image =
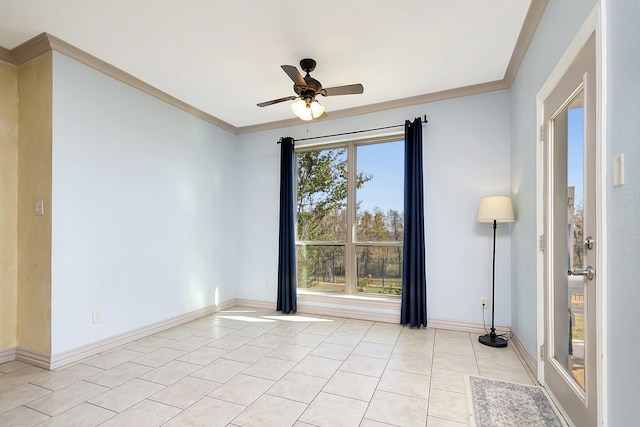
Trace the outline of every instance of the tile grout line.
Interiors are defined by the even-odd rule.
[[[161,386],[161,389],[154,392],[120,411],[116,411],[84,400],[63,412],[54,416],[61,415],[76,408],[84,403],[87,403],[92,406],[106,410],[114,415],[101,422],[107,422],[114,417],[129,411],[143,402],[150,402],[172,408],[180,412],[163,421],[163,423],[169,423],[177,417],[184,413],[199,402],[206,402],[205,398],[216,399],[243,407],[242,411],[232,419],[226,422],[232,423],[239,417],[259,399],[264,396],[269,396],[303,405],[305,409],[301,413],[295,420],[301,422],[302,416],[318,397],[321,393],[325,393],[329,395],[342,397],[365,403],[364,410],[360,419],[361,424],[372,406],[373,398],[378,391],[385,373],[390,372],[390,362],[394,354],[402,355],[408,350],[408,354],[412,354],[413,343],[411,338],[407,341],[407,347],[402,348],[403,353],[396,353],[397,347],[403,335],[412,338],[410,333],[406,333],[408,330],[405,326],[399,325],[398,329],[390,328],[376,328],[388,324],[374,321],[367,323],[366,328],[363,328],[364,325],[357,322],[349,322],[350,319],[336,319],[341,322],[334,328],[318,329],[316,330],[310,327],[321,324],[310,322],[300,329],[297,327],[291,327],[288,323],[278,322],[278,325],[268,328],[261,332],[253,330],[255,325],[253,323],[238,327],[237,326],[243,324],[233,320],[230,322],[237,322],[232,325],[223,321],[216,322],[216,316],[213,315],[194,320],[194,322],[200,321],[202,325],[212,323],[207,329],[190,328],[187,326],[176,327],[175,329],[181,328],[190,329],[195,333],[179,338],[171,338],[164,336],[162,332],[158,335],[153,335],[149,337],[150,347],[154,347],[159,342],[164,344],[159,347],[150,350],[145,345],[145,338],[128,344],[131,348],[125,346],[117,348],[81,361],[73,366],[83,366],[87,368],[91,368],[99,371],[87,377],[82,376],[58,389],[55,390],[32,383],[38,379],[34,378],[27,379],[25,383],[30,385],[47,391],[47,394],[56,392],[84,381],[89,384],[94,384],[106,388],[107,390],[90,398],[92,399],[114,390],[123,385],[134,380],[139,380],[144,382]],[[246,364],[246,367],[232,376],[204,395],[190,402],[184,409],[175,405],[178,401],[164,400],[168,403],[155,399],[151,397],[182,381],[186,378],[191,378],[214,383],[219,383],[210,379],[197,377],[192,374],[198,371],[213,364],[218,360],[222,360]],[[338,365],[327,379],[319,374],[310,374],[301,369],[301,371],[295,373],[305,377],[325,380],[324,384],[314,395],[309,397],[309,403],[297,400],[295,398],[279,396],[275,394],[270,394],[270,390],[295,369],[306,359],[311,356],[327,361],[335,361]],[[232,397],[228,400],[211,396],[215,391],[239,375],[243,375],[272,382],[268,388],[257,395],[258,397],[252,401],[249,405],[238,403]],[[371,397],[367,401],[360,398],[344,396],[333,391],[326,391],[324,390],[331,381],[335,379],[339,372],[357,375],[361,375],[368,378],[375,378],[375,385],[371,382],[365,381],[367,389],[360,390],[366,390],[373,385]],[[435,370],[434,365],[434,360],[438,352],[437,344],[438,336],[447,337],[446,331],[439,333],[439,330],[435,328],[429,328],[433,330],[433,335],[415,336],[417,337],[416,344],[425,343],[429,340],[428,346],[423,347],[425,351],[424,355],[430,355],[431,363],[427,371],[421,371],[420,375],[424,375],[428,372],[429,380],[429,393],[426,404],[426,416],[425,423],[429,418],[429,411],[432,401],[433,391],[436,390],[433,385],[433,378]],[[117,385],[113,388],[94,382],[90,379],[120,367],[126,364],[129,364],[149,369],[148,371]],[[247,374],[243,371],[268,357],[272,357],[292,365],[285,372],[276,379],[258,377],[255,373]],[[173,378],[182,377],[176,381],[171,378],[172,384],[164,384],[160,383],[155,380],[148,380],[141,377],[159,369],[165,368],[174,361],[190,365],[196,370],[184,375],[181,369],[169,377]],[[356,372],[347,371],[342,369],[349,358],[354,356],[365,358],[370,358],[373,360],[384,360],[384,364],[377,364],[371,365],[378,369],[382,366],[380,375],[373,375]],[[311,353],[320,346],[324,344],[333,344],[338,346],[345,345],[340,343],[340,340],[346,333],[347,337],[353,334],[354,344],[347,344],[351,349],[338,359],[331,358],[324,355],[312,355]],[[192,361],[184,361],[178,360],[204,348],[209,348],[218,350],[225,353],[221,356],[215,357],[212,361],[203,365]],[[148,360],[153,361],[154,354],[161,352],[165,349],[172,349],[181,354],[170,360],[163,361],[159,366],[147,365],[132,360],[140,358],[150,355]],[[247,345],[263,349],[255,354],[261,354],[256,361],[248,362],[234,359],[233,357],[241,358],[242,354],[230,355],[236,351]],[[193,349],[187,350],[170,347],[183,340],[187,340],[190,338],[198,338],[194,340],[197,343],[199,339],[205,340],[209,340],[209,342]],[[232,349],[212,346],[216,341],[222,340],[226,337],[231,337],[239,339],[241,341],[248,340],[239,346]],[[269,355],[281,348],[287,348],[282,346],[296,346],[293,360],[287,359],[281,359],[278,355],[270,356]],[[110,362],[108,358],[110,353],[113,353],[124,350],[126,352],[139,353],[130,359],[121,361],[110,367],[113,360],[118,361],[118,357],[116,357]],[[260,346],[252,342],[267,334],[277,337],[278,344],[274,347],[270,346]],[[466,332],[466,341],[471,342],[471,351],[474,359],[476,372],[480,373],[480,363],[478,349],[473,345],[471,333]],[[96,366],[89,364],[91,359],[104,357],[107,363],[100,366]],[[421,398],[403,393],[401,387],[398,391],[390,391],[386,392],[396,396]],[[222,328],[226,330],[231,331],[217,338],[213,338],[215,328]],[[25,406],[30,402],[26,402],[20,406],[36,412],[51,419],[52,417],[38,410]],[[399,364],[396,370],[403,373],[412,374],[406,369],[414,369],[409,366],[403,367]],[[243,335],[241,331],[247,328],[253,328],[252,330],[247,329],[246,332],[249,336]],[[336,337],[338,342],[327,342],[332,337]],[[367,334],[375,334],[370,337],[373,341],[367,341]],[[516,358],[522,365],[522,361],[516,351]],[[435,418],[452,421],[450,418],[442,418],[442,415]],[[369,354],[384,355],[384,357],[373,357]],[[314,339],[310,339],[302,334],[317,337]],[[0,377],[0,385],[2,382],[2,377],[8,374],[4,373]],[[328,330],[331,329],[329,334],[319,332]],[[393,335],[393,344],[388,343],[390,342],[391,334]],[[299,343],[295,339],[300,338],[304,345]],[[49,387],[57,387],[53,381]],[[52,371],[53,375],[61,371]],[[359,350],[357,349],[364,344],[367,344]],[[164,331],[168,336],[172,333]],[[216,351],[212,351],[212,355],[216,355]],[[175,334],[182,334],[182,332],[175,332]],[[192,359],[205,361],[206,359]],[[255,315],[261,316],[262,312]],[[73,373],[69,376],[73,379]],[[279,327],[277,331],[272,330]],[[205,388],[209,386],[202,384]],[[393,385],[392,390],[397,387]],[[360,365],[357,363],[354,368]],[[350,324],[353,329],[349,329]],[[358,334],[353,332],[358,330]],[[302,339],[306,337],[306,342]],[[262,355],[262,351],[267,352]],[[163,360],[161,355],[159,360]],[[33,374],[37,374],[40,372],[34,372]],[[162,371],[162,376],[166,373]],[[124,353],[125,357],[129,354]],[[100,365],[99,360],[96,364]],[[20,378],[17,374],[15,377]],[[159,379],[166,382],[166,381],[157,377]],[[44,396],[39,396],[37,399]],[[142,349],[146,351],[139,351]]]

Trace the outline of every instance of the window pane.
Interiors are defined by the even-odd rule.
[[[357,151],[356,214],[356,240],[376,242],[381,241],[402,241],[404,230],[403,222],[404,194],[404,141],[395,142],[358,146]]]
[[[297,153],[296,157],[297,163],[297,237],[299,241],[346,241],[347,217],[346,213],[347,201],[347,155],[346,148],[331,149]]]
[[[357,275],[358,279],[357,290],[360,293],[370,293],[402,295],[402,275],[403,247],[356,246],[357,264]]]
[[[296,248],[297,266],[297,286],[300,288],[311,288],[315,290],[332,291],[345,291],[345,250],[344,246],[327,246],[305,245],[298,245]]]

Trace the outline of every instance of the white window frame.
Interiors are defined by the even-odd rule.
[[[390,241],[384,242],[362,241],[356,240],[357,236],[356,202],[357,148],[362,146],[403,141],[404,134],[395,134],[386,136],[319,144],[308,145],[295,148],[295,154],[306,152],[345,148],[347,152],[347,235],[345,241],[298,241],[297,218],[294,219],[296,241],[295,246],[343,246],[345,250],[345,293],[340,292],[323,290],[304,289],[305,292],[321,294],[341,294],[353,296],[364,295],[357,292],[357,269],[356,248],[361,246],[382,247],[403,247],[403,241]],[[378,297],[399,299],[401,295],[377,294],[366,294],[367,297]],[[297,156],[295,166],[295,175],[297,178]],[[296,177],[295,187],[296,197],[298,189]],[[296,261],[296,271],[298,266]]]

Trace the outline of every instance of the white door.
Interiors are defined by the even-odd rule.
[[[595,426],[597,421],[596,303],[595,299],[598,268],[596,261],[599,248],[595,214],[598,210],[596,196],[596,53],[595,34],[588,41],[552,91],[543,101],[544,169],[545,255],[545,334],[543,355],[544,385],[559,404],[574,425],[582,427]]]

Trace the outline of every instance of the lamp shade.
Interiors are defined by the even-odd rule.
[[[499,223],[508,222],[512,222],[515,220],[513,212],[511,200],[509,196],[488,196],[481,199],[477,217],[477,221],[483,223],[492,223],[494,220]]]

